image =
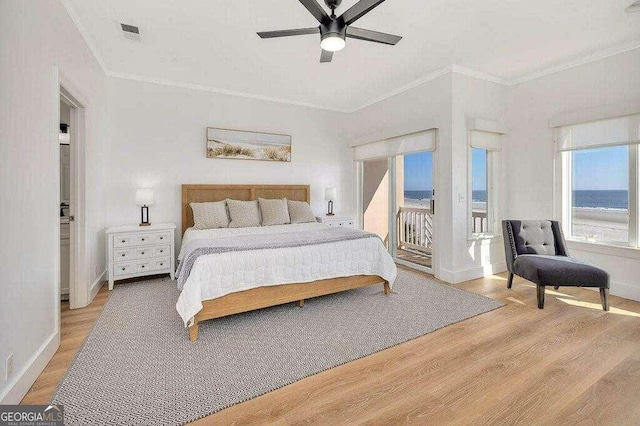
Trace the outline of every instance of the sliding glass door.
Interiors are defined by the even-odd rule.
[[[398,263],[414,266],[431,271],[433,266],[434,236],[433,217],[434,213],[433,158],[433,152],[429,151],[396,156],[393,160],[394,168],[395,199],[396,203],[394,211],[396,232],[395,233],[395,258]]]
[[[433,152],[426,151],[417,153],[405,154],[379,159],[361,161],[361,222],[364,230],[378,234],[382,239],[396,262],[432,273],[434,248],[434,236],[433,217],[434,213],[433,168]]]

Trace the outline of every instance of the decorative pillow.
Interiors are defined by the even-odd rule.
[[[290,220],[286,198],[280,199],[270,199],[258,198],[260,208],[262,215],[262,225],[264,226],[288,224]]]
[[[224,228],[229,227],[229,220],[225,201],[221,201],[217,202],[190,203],[193,212],[194,222],[194,227],[197,229]]]
[[[308,203],[303,201],[295,201],[287,200],[289,214],[291,223],[301,223],[316,222],[316,218],[310,207]]]
[[[229,209],[230,219],[229,227],[232,228],[260,226],[260,213],[258,205],[258,201],[244,201],[228,199],[226,201]]]

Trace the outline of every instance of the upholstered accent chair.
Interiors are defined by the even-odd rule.
[[[579,261],[569,256],[562,230],[559,222],[547,220],[502,220],[506,259],[509,273],[507,287],[512,288],[513,276],[517,275],[536,284],[537,288],[537,302],[539,310],[544,308],[545,286],[552,286],[557,290],[560,286],[591,287],[599,288],[603,310],[608,311],[609,276],[607,272],[597,267]]]

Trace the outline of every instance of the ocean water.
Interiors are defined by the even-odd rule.
[[[573,207],[599,208],[618,209],[628,209],[628,190],[577,190],[573,192]],[[404,191],[405,199],[418,200],[427,200],[431,198],[431,190],[426,191]],[[472,202],[486,202],[488,193],[484,190],[474,190],[472,193]]]
[[[573,193],[573,206],[576,207],[600,208],[617,209],[628,209],[628,190],[575,190]]]
[[[426,191],[404,191],[404,198],[414,200],[427,200],[431,198],[432,190]],[[486,202],[487,197],[487,193],[485,190],[479,191],[474,190],[472,196],[474,202]]]

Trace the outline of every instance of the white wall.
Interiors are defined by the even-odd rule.
[[[103,186],[107,199],[109,225],[130,224],[139,222],[139,208],[134,201],[135,188],[152,187],[155,193],[155,204],[149,208],[151,222],[174,222],[179,229],[181,225],[181,184],[267,183],[280,184],[311,184],[311,206],[317,214],[325,213],[324,188],[338,187],[338,199],[335,203],[336,213],[355,213],[354,167],[341,127],[341,114],[320,110],[141,82],[109,78],[108,83],[111,138],[107,154],[108,172]],[[215,127],[288,134],[292,135],[292,161],[288,163],[205,158],[206,127]]]
[[[87,168],[87,187],[93,190],[86,196],[87,244],[90,250],[86,274],[92,282],[96,277],[95,270],[104,271],[104,256],[102,230],[104,223],[102,194],[94,188],[99,188],[103,169],[101,159],[106,127],[104,121],[104,75],[59,0],[36,1],[2,1],[0,13],[0,101],[2,137],[0,148],[0,203],[2,207],[0,221],[0,256],[3,260],[0,306],[0,401],[6,403],[17,402],[40,372],[57,346],[57,307],[59,303],[59,146],[57,136],[59,129],[59,103],[54,75],[54,65],[58,67],[88,101],[87,118],[89,129],[86,152]],[[5,360],[11,352],[14,356],[14,370],[9,380],[5,380]]]
[[[573,111],[631,102],[640,100],[640,48],[632,51],[550,75],[515,86],[508,91],[506,105],[506,122],[509,128],[506,156],[507,216],[511,218],[553,218],[554,154],[552,132],[548,124],[549,118],[557,114]],[[640,300],[640,283],[637,278],[640,274],[640,260],[636,257],[620,257],[609,254],[591,252],[576,244],[570,244],[571,255],[603,267],[611,274],[612,286],[611,292]]]
[[[436,191],[435,246],[436,252],[434,270],[437,277],[449,282],[458,282],[478,277],[484,274],[504,270],[504,255],[501,240],[472,241],[468,240],[469,200],[458,202],[458,193],[467,194],[468,186],[468,163],[469,147],[467,135],[467,120],[471,118],[481,118],[498,122],[503,122],[504,97],[506,88],[500,85],[455,73],[448,73],[435,79],[366,108],[350,115],[348,133],[351,142],[358,143],[383,139],[433,127],[438,127],[438,137],[435,153],[434,186]]]

